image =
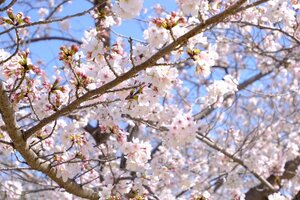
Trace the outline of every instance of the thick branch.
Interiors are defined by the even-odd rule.
[[[4,11],[13,6],[17,1],[18,0],[12,0],[8,5],[2,8],[0,8],[0,12]]]
[[[31,168],[39,171],[49,176],[53,180],[61,187],[70,193],[78,196],[84,198],[92,199],[94,200],[99,199],[98,193],[90,189],[84,188],[75,182],[69,179],[65,182],[62,177],[57,177],[57,170],[51,167],[49,162],[43,162],[34,151],[30,149],[26,141],[23,139],[21,130],[17,126],[15,117],[14,113],[14,109],[6,93],[5,93],[2,81],[0,81],[0,112],[3,120],[6,126],[6,130],[10,137],[13,142],[14,148],[20,153],[27,163]]]
[[[299,191],[293,199],[294,200],[300,200],[300,189]]]
[[[260,5],[269,1],[271,0],[259,0],[257,1],[252,3],[247,5],[247,6],[242,7],[237,10],[239,11],[246,10],[246,9]]]
[[[122,75],[121,75],[112,81],[94,90],[88,92],[65,107],[50,116],[43,119],[35,126],[25,132],[24,137],[26,140],[37,131],[49,123],[59,118],[59,117],[71,112],[77,108],[80,104],[88,100],[92,97],[96,95],[100,95],[104,93],[108,90],[118,85],[122,82],[129,79],[135,75],[139,72],[155,65],[157,61],[165,55],[169,53],[177,47],[185,43],[192,37],[198,34],[207,28],[212,25],[223,21],[227,17],[231,15],[236,14],[236,10],[243,4],[248,0],[241,0],[236,3],[221,13],[218,14],[205,21],[206,22],[200,24],[168,45],[161,49],[151,57],[144,62],[142,64],[138,65]]]
[[[218,151],[219,152],[223,153],[225,155],[229,158],[230,158],[235,162],[242,166],[248,171],[252,174],[260,181],[262,186],[268,188],[268,190],[274,192],[275,190],[272,184],[267,180],[248,167],[243,161],[244,160],[239,159],[236,155],[231,154],[224,149],[220,147],[216,144],[205,137],[203,137],[199,135],[197,135],[197,138],[212,148]]]
[[[36,42],[48,40],[59,40],[71,42],[76,43],[80,45],[83,43],[79,40],[71,38],[64,37],[58,36],[47,36],[45,37],[34,38],[24,41],[22,41],[21,44],[26,44]]]
[[[298,156],[293,160],[286,162],[284,169],[284,173],[281,176],[277,177],[274,175],[269,176],[267,179],[267,180],[270,184],[275,185],[279,183],[279,186],[282,180],[289,180],[293,178],[296,174],[296,171],[298,167],[300,164],[300,157]],[[251,188],[245,195],[246,195],[246,200],[266,200],[269,195],[273,193],[273,191],[268,190],[264,188],[262,184],[260,184],[255,187]],[[296,200],[297,200],[297,194],[296,197],[293,198]],[[298,197],[300,198],[300,193]]]

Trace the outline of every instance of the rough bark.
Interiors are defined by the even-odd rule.
[[[214,16],[190,30],[190,31],[178,38],[174,41],[167,45],[141,64],[134,67],[127,72],[117,77],[112,81],[94,90],[88,92],[74,101],[59,110],[55,113],[45,118],[24,133],[18,128],[15,118],[13,106],[4,90],[2,82],[0,80],[0,107],[1,115],[6,126],[9,135],[14,145],[14,148],[19,152],[30,167],[43,173],[50,177],[53,180],[61,187],[73,194],[83,198],[94,199],[98,199],[98,193],[90,189],[83,187],[71,180],[63,181],[62,177],[57,177],[57,170],[51,167],[49,163],[44,161],[30,148],[26,141],[30,137],[46,125],[73,111],[82,103],[89,100],[96,95],[100,95],[111,89],[124,81],[129,79],[136,75],[139,72],[155,65],[158,60],[175,49],[179,46],[186,43],[190,38],[202,32],[206,29],[215,24],[221,22],[231,15],[236,14],[241,7],[247,0],[239,0],[233,5],[229,7],[224,11]],[[109,42],[109,37],[101,25],[101,19],[100,24],[96,25],[100,31],[100,36],[108,39],[104,41]],[[101,2],[105,2],[100,0],[101,6],[97,9],[103,9]],[[95,4],[99,3],[99,0],[95,0]],[[108,42],[107,46],[109,46]]]
[[[94,200],[99,199],[98,193],[90,189],[82,187],[74,181],[70,180],[70,179],[65,182],[62,177],[58,177],[56,168],[51,167],[50,162],[45,162],[41,159],[39,157],[31,148],[30,150],[28,143],[24,140],[22,132],[17,125],[13,106],[9,99],[7,94],[4,89],[2,81],[0,81],[0,112],[3,120],[6,126],[6,130],[13,143],[14,148],[20,153],[26,162],[31,168],[39,171],[47,175],[61,187],[67,191],[75,195],[80,197]]]
[[[293,199],[294,200],[300,200],[300,190]]]
[[[274,175],[269,176],[267,179],[268,182],[273,185],[279,185],[280,187],[280,182],[283,180],[289,180],[293,178],[296,174],[296,171],[298,167],[300,164],[300,155],[293,160],[286,162],[284,169],[285,169],[283,174],[282,175],[277,177]],[[255,187],[250,189],[246,194],[246,200],[267,200],[269,195],[273,193],[273,191],[271,191],[266,188],[261,184],[260,184]],[[295,196],[294,200],[296,200],[300,199],[300,192]]]
[[[98,88],[90,91],[85,94],[72,102],[68,105],[59,110],[53,114],[47,117],[42,120],[36,125],[25,132],[25,139],[27,139],[31,136],[37,131],[49,123],[56,120],[56,119],[73,111],[82,103],[89,100],[92,97],[96,95],[100,95],[104,93],[108,90],[131,78],[141,71],[154,66],[159,59],[168,54],[177,47],[185,43],[191,38],[196,35],[200,33],[210,26],[221,22],[231,15],[236,14],[237,10],[248,0],[241,0],[236,3],[228,8],[224,11],[210,18],[203,23],[200,24],[185,34],[181,36],[171,43],[160,50],[144,62],[134,67],[127,72],[119,76],[114,80],[109,82]]]

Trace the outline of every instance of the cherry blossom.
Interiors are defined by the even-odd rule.
[[[299,198],[300,192],[300,181],[299,82],[299,2],[292,0],[249,1],[245,0],[182,0],[154,3],[141,0],[93,1],[87,2],[67,1],[30,2],[26,1],[0,4],[0,10],[5,11],[0,18],[0,146],[1,198],[16,199],[169,199],[201,199],[205,200],[224,199],[246,200],[263,199],[278,200]],[[47,47],[39,51],[34,45],[40,42]],[[83,10],[86,5],[89,9]]]
[[[117,15],[124,19],[129,19],[139,15],[143,6],[143,0],[121,0],[113,6],[113,11],[115,11]]]
[[[275,193],[271,195],[269,195],[268,199],[271,200],[284,200],[288,199],[279,193]]]
[[[237,88],[238,83],[237,82],[234,78],[229,75],[226,75],[223,79],[225,80],[218,80],[213,83],[213,84],[208,86],[207,88],[208,92],[208,96],[206,100],[209,105],[217,103],[217,105],[221,105],[222,101],[223,103],[224,95],[226,95],[231,94],[239,90]]]
[[[147,163],[147,162],[151,157],[150,158],[151,148],[151,144],[147,142],[140,142],[139,139],[133,139],[133,141],[131,142],[126,142],[123,144],[122,144],[121,148],[124,154],[126,155],[128,163],[127,167],[129,170],[138,171],[143,170],[143,169]]]
[[[175,147],[184,145],[185,143],[192,142],[195,138],[195,134],[197,130],[198,127],[193,120],[192,116],[189,114],[185,114],[181,112],[179,112],[173,119],[171,124],[166,126],[170,129],[166,136],[166,142],[171,146]]]

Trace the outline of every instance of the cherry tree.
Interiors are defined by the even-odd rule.
[[[54,0],[22,1],[0,1],[1,46],[0,53],[0,195],[2,199],[156,199],[164,200],[183,199],[285,200],[289,199],[300,200],[300,106],[299,84],[300,74],[300,17],[299,13],[300,5],[297,0],[180,0],[165,2],[157,1],[151,7],[142,0],[118,0],[114,1],[96,0],[80,1],[80,6],[72,7],[78,0]],[[37,56],[41,48],[47,53],[52,43],[56,49],[54,62],[49,62],[49,55],[43,58]],[[79,19],[92,22],[93,26],[75,30],[71,25]],[[139,33],[127,32],[135,26],[140,28]],[[167,9],[172,5],[174,10]]]

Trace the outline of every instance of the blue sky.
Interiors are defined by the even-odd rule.
[[[42,65],[46,71],[50,74],[53,72],[53,66],[61,66],[64,64],[57,59],[60,46],[65,45],[71,45],[72,43],[62,41],[54,40],[44,41],[40,42],[32,43],[29,47],[32,53],[31,57],[34,63],[40,60],[45,64]],[[51,25],[54,29],[49,32],[49,36],[62,36],[69,37],[71,36],[79,40],[83,37],[84,31],[89,29],[94,28],[94,21],[90,15],[86,15],[84,16],[77,17],[70,20],[70,26],[71,30],[69,32],[61,32],[61,28],[56,24]],[[146,23],[134,19],[132,20],[124,20],[121,26],[112,28],[114,31],[123,35],[142,40],[143,38],[143,29],[147,27]],[[155,16],[155,14],[151,8],[156,4],[159,3],[169,12],[175,10],[177,6],[174,0],[166,0],[162,1],[152,0],[145,0],[144,7],[147,9],[147,13],[142,12],[141,16],[138,17],[138,19],[143,19],[147,20],[151,18],[148,17]],[[65,16],[81,12],[90,8],[93,5],[84,0],[75,0],[71,3],[64,4],[63,12],[57,14],[55,17],[60,18]],[[32,21],[38,21],[40,18],[37,13],[39,7],[46,7],[46,4],[41,4],[37,2],[36,5],[37,9],[32,9],[27,13],[32,19]],[[224,76],[224,72],[216,69],[213,78],[220,79]],[[24,7],[20,6],[14,6],[14,13],[20,11],[29,10]],[[191,95],[197,97],[197,94],[193,93]],[[246,72],[248,77],[249,73],[250,72]],[[191,73],[193,73],[193,69],[191,69]],[[189,84],[185,85],[186,86],[190,86]],[[113,38],[115,36],[112,34]],[[40,34],[43,35],[44,33]]]
[[[63,64],[56,59],[59,49],[61,45],[66,44],[70,45],[72,44],[64,41],[51,40],[49,41],[43,41],[30,44],[29,48],[32,52],[31,57],[34,63],[40,60],[44,62],[44,67],[58,66]],[[54,29],[48,34],[51,36],[61,36],[70,37],[70,35],[75,38],[81,40],[82,37],[85,30],[90,30],[88,29],[94,28],[94,21],[89,14],[85,16],[77,17],[69,21],[70,23],[71,30],[69,33],[65,32],[61,33],[61,28],[56,24],[51,25]],[[113,30],[123,35],[130,36],[134,38],[142,40],[142,29],[148,27],[145,23],[134,20],[125,20],[120,27],[114,27]],[[82,0],[74,0],[70,3],[64,4],[63,12],[57,14],[56,17],[62,17],[84,11],[88,9],[92,6],[89,2]],[[154,12],[151,8],[156,4],[159,3],[168,11],[176,10],[176,5],[174,0],[166,0],[162,1],[152,0],[144,0],[144,6],[147,10],[147,14],[143,14],[137,19],[149,19],[149,16],[154,16]],[[15,5],[13,8],[15,13],[22,11],[26,15],[30,16],[32,21],[37,21],[41,19],[37,13],[39,9],[35,8],[28,9],[23,5]],[[34,6],[39,7],[47,7],[47,4],[37,2],[32,5]],[[7,39],[7,35],[1,37],[0,40],[0,49],[4,46],[1,42]],[[1,16],[5,16],[6,14],[2,12]],[[29,13],[25,12],[25,10],[29,10]],[[0,31],[4,30],[0,28]],[[41,36],[44,34],[40,34]]]

